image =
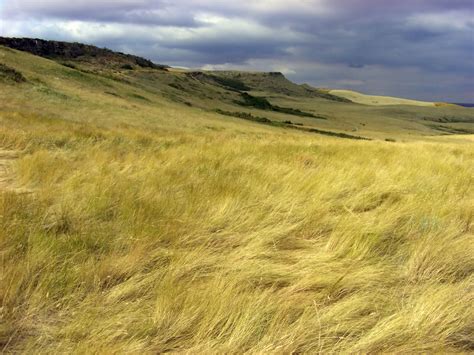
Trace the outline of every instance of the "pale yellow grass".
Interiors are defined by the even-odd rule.
[[[17,159],[19,158],[19,152],[12,150],[0,150],[0,191],[9,191],[17,193],[31,193],[32,191],[28,189],[19,186],[12,167]]]
[[[16,152],[10,151],[0,150],[0,189],[6,189],[10,188],[11,181],[13,177],[11,173],[11,163],[17,156]]]
[[[4,352],[61,353],[253,352],[468,352],[473,350],[473,183],[474,153],[472,145],[461,142],[390,143],[343,140],[252,125],[216,130],[202,128],[184,132],[145,127],[98,126],[5,114],[0,129],[0,145],[25,152],[15,165],[19,183],[35,189],[34,195],[20,195],[7,191],[0,194],[0,243],[1,257],[0,300],[0,347]],[[258,126],[260,131],[245,133]]]
[[[375,106],[392,105],[400,105],[423,106],[437,106],[437,103],[429,102],[407,99],[394,97],[384,96],[368,95],[360,93],[355,91],[347,90],[329,90],[330,94],[346,98],[356,103],[367,105]]]

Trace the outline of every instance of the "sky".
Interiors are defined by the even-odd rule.
[[[193,68],[280,71],[293,81],[320,87],[349,89],[373,94],[388,95],[434,101],[474,102],[474,0],[259,0],[247,1],[213,0],[0,0],[0,36],[30,37],[88,43],[146,57],[158,63]]]

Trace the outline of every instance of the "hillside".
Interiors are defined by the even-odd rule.
[[[177,70],[130,64],[132,69],[121,67],[121,61],[59,54],[47,58],[0,45],[0,349],[5,353],[387,353],[467,353],[472,351],[472,295],[474,263],[474,156],[473,152],[474,110],[460,107],[368,106],[325,95],[325,90],[295,84],[275,73],[214,72]]]
[[[274,94],[280,94],[290,96],[328,99],[326,100],[341,102],[351,102],[350,100],[334,95],[328,94],[327,92],[313,88],[307,85],[298,85],[288,80],[282,73],[278,72],[259,73],[231,71],[218,71],[209,73],[219,77],[244,83],[249,89],[258,92],[270,92]]]
[[[329,90],[330,94],[344,98],[360,104],[377,106],[390,105],[406,105],[419,106],[432,107],[436,105],[435,103],[431,102],[427,102],[414,100],[404,99],[394,97],[382,96],[368,95],[348,90]]]
[[[69,107],[72,102],[66,99],[68,92],[77,97],[76,89],[80,86],[82,92],[94,92],[95,96],[87,98],[100,104],[114,102],[124,107],[130,100],[146,104],[148,113],[158,108],[155,102],[165,101],[170,105],[193,107],[205,111],[213,117],[217,111],[221,119],[228,120],[232,117],[273,123],[282,129],[287,128],[303,130],[327,131],[331,134],[341,134],[373,139],[392,139],[396,136],[408,139],[414,135],[436,135],[473,133],[474,110],[448,105],[441,107],[423,107],[407,105],[378,106],[372,107],[353,103],[346,99],[306,85],[298,85],[289,81],[280,73],[264,73],[181,71],[167,70],[165,65],[159,66],[141,58],[147,64],[142,66],[131,63],[136,57],[84,45],[24,39],[3,39],[4,43],[14,47],[20,47],[30,52],[39,51],[32,43],[39,43],[38,48],[59,48],[43,54],[62,66],[53,67],[51,62],[41,62],[37,70],[24,64],[38,57],[20,56],[20,52],[2,50],[4,64],[26,77],[30,74],[34,76],[22,87],[40,91],[47,99],[53,96],[59,106]],[[51,74],[40,72],[43,65],[49,66],[61,82],[51,81]],[[77,55],[74,48],[84,48],[90,52],[99,51],[103,55]],[[124,59],[132,67],[123,67]],[[15,90],[10,94],[15,97]]]

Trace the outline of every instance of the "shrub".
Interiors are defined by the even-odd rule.
[[[256,97],[251,95],[247,93],[241,93],[241,97],[242,97],[244,101],[239,101],[237,102],[239,105],[258,108],[259,109],[268,110],[272,110],[273,108],[272,104],[266,99],[262,97]]]
[[[76,65],[73,64],[68,62],[60,63],[64,66],[72,69],[77,69]]]

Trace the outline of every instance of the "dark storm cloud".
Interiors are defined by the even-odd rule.
[[[383,94],[402,95],[408,91],[416,97],[441,100],[438,83],[442,82],[449,86],[450,95],[472,101],[474,63],[473,32],[473,0],[292,0],[263,0],[253,3],[218,0],[185,0],[181,1],[161,0],[87,0],[66,2],[61,0],[10,0],[4,3],[1,13],[5,24],[1,30],[7,34],[78,40],[144,55],[160,62],[194,67],[208,65],[254,69],[267,65],[269,70],[283,67],[291,78],[316,84],[323,84],[368,90],[377,89]]]
[[[174,45],[170,43],[164,45],[165,48],[176,48],[190,51],[195,53],[199,53],[201,58],[201,64],[210,64],[231,63],[240,64],[244,63],[251,58],[271,58],[284,56],[285,54],[284,50],[278,45],[274,43],[260,43],[256,42],[252,43],[247,42],[235,43],[227,43],[210,43],[182,44]]]
[[[339,30],[320,28],[318,32],[319,36],[314,41],[312,46],[301,48],[302,55],[317,59],[326,63],[341,63],[351,66],[355,64],[359,66],[368,65],[382,65],[390,67],[413,66],[418,66],[435,71],[464,71],[471,72],[474,68],[474,61],[462,59],[472,57],[472,30],[460,30],[456,28],[438,28],[429,29],[402,21],[376,21],[339,26]]]

